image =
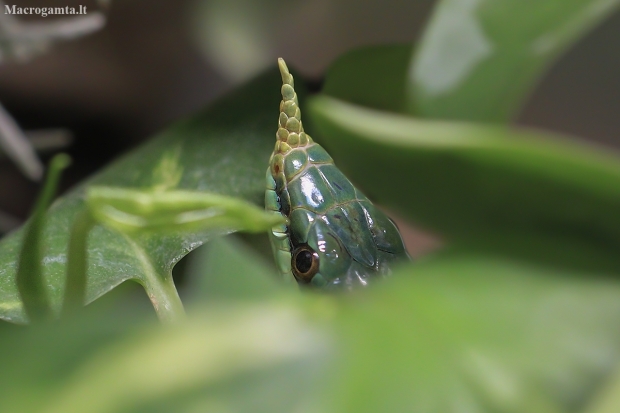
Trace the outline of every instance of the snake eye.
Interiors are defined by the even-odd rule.
[[[292,267],[294,276],[299,282],[306,283],[310,282],[319,269],[319,256],[315,251],[306,245],[304,245],[297,248],[292,255]]]

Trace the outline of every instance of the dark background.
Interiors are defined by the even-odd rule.
[[[83,5],[106,13],[107,23],[102,30],[79,39],[55,44],[49,51],[25,61],[3,60],[0,64],[0,101],[24,129],[63,127],[73,132],[74,142],[68,149],[75,162],[62,179],[64,190],[97,170],[123,151],[135,146],[176,119],[191,113],[269,65],[274,65],[276,57],[281,56],[302,75],[319,86],[322,73],[338,55],[357,46],[395,42],[409,42],[420,35],[434,2],[429,0],[409,2],[380,0],[266,0],[113,0],[107,5],[95,1],[17,0],[8,4],[39,7]],[[595,29],[555,63],[541,80],[516,122],[566,133],[608,146],[616,146],[620,140],[620,53],[620,15],[616,14]],[[3,157],[0,161],[0,209],[20,219],[27,216],[39,186],[23,176],[12,162]],[[49,21],[57,17],[17,16],[25,21]]]

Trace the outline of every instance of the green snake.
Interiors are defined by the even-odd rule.
[[[393,262],[409,259],[401,237],[394,223],[368,200],[345,176],[335,165],[329,154],[304,131],[293,79],[283,59],[277,59],[283,82],[281,90],[282,96],[276,142],[266,173],[265,209],[286,217],[286,223],[272,228],[269,235],[278,269],[285,279],[295,279],[299,284],[328,289],[353,289],[359,286],[365,286],[375,278],[389,275]]]

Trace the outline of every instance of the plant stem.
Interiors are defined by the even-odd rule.
[[[185,311],[173,281],[171,275],[165,276],[153,273],[154,277],[149,277],[145,289],[154,307],[159,320],[163,323],[175,323],[185,319]],[[157,280],[157,282],[153,282],[152,278]]]
[[[67,273],[65,292],[61,313],[62,318],[80,309],[85,304],[86,286],[86,276],[88,265],[88,255],[87,242],[90,231],[95,223],[88,209],[86,208],[78,213],[74,221],[71,231],[68,250]]]
[[[143,285],[161,323],[174,323],[185,319],[185,311],[173,281],[171,274],[161,274],[156,271],[150,259],[143,249],[132,239],[128,235],[126,238],[132,247],[143,268],[144,274],[144,280]]]
[[[41,262],[42,250],[41,241],[45,219],[45,213],[53,198],[56,191],[62,170],[70,164],[70,158],[63,153],[54,157],[51,161],[45,183],[37,201],[32,215],[25,231],[18,263],[16,282],[25,311],[31,323],[41,322],[52,318],[53,313],[51,305],[46,293]]]

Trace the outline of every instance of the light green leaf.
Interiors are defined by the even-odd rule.
[[[369,196],[413,221],[443,234],[447,240],[466,248],[496,252],[582,268],[617,273],[620,268],[620,191],[620,162],[618,157],[570,139],[534,131],[454,122],[425,121],[367,109],[327,97],[316,97],[310,103],[310,111],[318,132],[338,163]]]
[[[489,257],[457,255],[411,265],[396,272],[393,280],[373,290],[342,298],[345,302],[336,325],[338,351],[326,386],[329,390],[326,399],[336,404],[321,411],[352,412],[404,412],[429,413],[492,412],[499,413],[557,413],[578,412],[596,393],[596,387],[603,384],[620,359],[620,333],[616,327],[620,322],[620,286],[613,280],[556,271],[541,267]]]
[[[619,0],[442,0],[438,4],[423,35],[410,67],[408,97],[410,111],[422,117],[499,122],[510,120],[521,106],[523,101],[543,72],[556,58],[590,29],[619,8]]]
[[[173,232],[189,232],[208,229],[224,229],[254,232],[266,231],[275,225],[284,223],[284,218],[279,214],[269,214],[265,210],[242,199],[210,193],[176,190],[157,192],[109,187],[92,186],[87,191],[86,202],[90,211],[97,221],[126,234],[134,234],[154,232],[168,233]]]
[[[298,306],[280,302],[264,303],[249,305],[203,307],[185,321],[173,326],[152,325],[130,314],[125,317],[100,312],[96,316],[80,317],[45,326],[14,331],[0,343],[0,410],[9,412],[66,413],[90,412],[94,413],[131,412],[185,412],[208,411],[245,412],[293,412],[311,399],[305,390],[312,387],[325,366],[325,358],[328,354],[327,337],[304,314]]]
[[[55,203],[49,212],[43,239],[44,248],[43,265],[44,279],[53,308],[58,310],[63,294],[66,265],[66,250],[70,226],[76,214],[84,209],[84,198],[88,186],[112,186],[130,189],[182,190],[203,191],[240,198],[257,205],[264,205],[264,176],[270,154],[273,147],[281,81],[278,73],[273,71],[220,100],[193,118],[180,122],[141,147],[123,157]],[[136,241],[115,231],[98,226],[91,231],[88,241],[88,255],[87,302],[92,301],[124,281],[131,279],[144,284],[147,277],[155,277],[173,290],[170,270],[183,256],[206,241],[228,230],[208,230],[193,234],[181,233],[142,235]],[[16,322],[25,322],[25,316],[15,288],[15,272],[17,256],[23,233],[19,231],[0,241],[0,318]]]

